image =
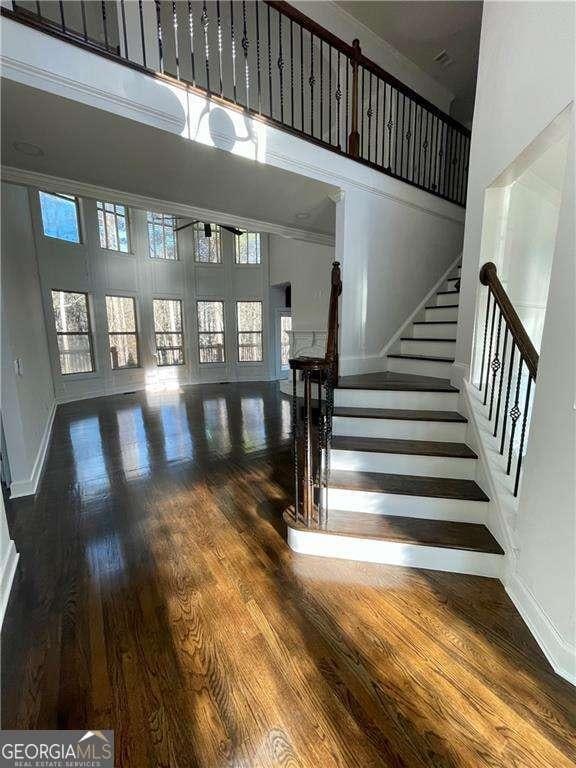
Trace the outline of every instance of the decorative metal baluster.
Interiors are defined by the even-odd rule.
[[[292,401],[292,422],[293,444],[293,454],[295,485],[295,504],[294,509],[296,522],[300,516],[300,494],[299,461],[298,450],[299,442],[299,422],[298,407],[297,384],[297,371],[295,367],[292,372],[293,376]]]
[[[380,164],[384,169],[385,165],[385,157],[386,117],[386,83],[387,82],[383,81],[383,97],[382,114],[382,118],[381,125],[382,123],[381,136],[381,162]]]
[[[492,376],[492,384],[490,400],[489,414],[488,418],[490,422],[492,418],[495,388],[496,378],[499,370],[502,364],[499,358],[499,354],[501,330],[503,316],[500,310],[498,323],[496,344],[494,360],[491,362]]]
[[[434,117],[430,112],[429,115],[428,124],[427,139],[428,143],[427,162],[428,160],[427,171],[428,176],[427,183],[427,189],[430,190],[432,183],[432,170],[433,148],[433,139]]]
[[[125,58],[129,60],[128,47],[127,28],[126,23],[125,0],[121,0],[121,6],[122,24],[123,30],[124,48]],[[84,0],[81,1],[82,8],[82,13],[83,17],[84,29],[85,31],[85,15]]]
[[[164,73],[163,50],[162,30],[161,15],[161,5],[159,0],[155,0],[156,17],[157,37],[158,42],[159,62],[159,69],[161,73]]]
[[[479,391],[482,391],[484,375],[484,366],[486,354],[487,339],[489,322],[489,318],[490,306],[492,298],[491,290],[488,291],[486,311],[485,326],[482,357],[481,366],[481,371],[479,387]]]
[[[377,164],[378,160],[378,136],[379,114],[379,90],[380,78],[376,76],[376,104],[375,125],[374,136],[375,140],[374,153],[374,163]]]
[[[84,41],[87,42],[88,40],[87,22],[86,11],[85,0],[81,0],[81,11],[82,17],[83,33]],[[38,1],[37,5],[38,15],[41,16],[40,8],[40,4]],[[124,27],[126,32],[126,25],[125,27]],[[124,14],[124,8],[123,11]]]
[[[394,173],[397,174],[398,166],[397,167],[398,153],[398,139],[399,117],[399,92],[400,91],[396,90],[396,99],[395,122],[395,134],[394,147],[395,145],[394,154]]]
[[[175,0],[172,0],[172,15],[174,36],[175,54],[176,72],[176,76],[179,81],[180,78],[180,67],[179,52],[178,33],[178,29],[177,8]]]
[[[345,88],[346,92],[345,115],[345,135],[344,146],[346,150],[347,148],[348,138],[350,134],[349,133],[349,77],[350,61],[348,57],[346,57],[346,69]]]
[[[304,132],[304,58],[303,35],[303,28],[300,24],[300,85],[301,107],[301,131]]]
[[[421,187],[421,170],[422,142],[423,124],[423,120],[424,114],[423,109],[420,105],[419,109],[418,132],[418,149],[417,172],[417,184]]]
[[[36,13],[38,17],[39,21],[40,20],[42,19],[42,15],[41,8],[39,0],[36,0]],[[17,10],[17,6],[16,2],[13,2],[13,10]],[[84,0],[81,1],[84,2]]]
[[[273,103],[272,80],[272,53],[271,30],[271,10],[269,5],[267,5],[267,33],[268,55],[268,64],[269,98],[269,113],[270,117],[273,117]]]
[[[332,95],[332,47],[333,46],[329,45],[329,60],[328,64],[329,68],[329,75],[328,92],[329,96],[328,103],[328,119],[329,125],[328,129],[329,139],[329,144],[332,145],[332,103],[331,99]]]
[[[392,118],[393,104],[393,94],[391,86],[390,88],[389,113],[389,118],[387,123],[388,135],[388,163],[387,170],[391,173],[392,165],[392,138],[391,136],[394,123]]]
[[[204,39],[204,47],[206,78],[206,89],[209,95],[211,91],[210,84],[210,76],[209,59],[210,57],[208,32],[209,20],[206,2],[206,0],[204,0],[202,13],[200,18],[200,22],[203,29]]]
[[[189,29],[190,51],[191,61],[192,83],[194,87],[196,86],[195,65],[194,40],[194,25],[192,5],[192,0],[188,0],[188,23]]]
[[[423,152],[423,172],[422,176],[423,182],[422,182],[424,187],[427,188],[426,176],[427,166],[428,148],[429,144],[428,140],[429,122],[429,114],[426,110],[426,124],[424,134],[424,141],[422,146]]]
[[[464,162],[463,163],[464,158],[463,154],[464,148],[464,136],[460,133],[459,140],[459,153],[458,176],[457,201],[461,203],[463,198],[462,187],[463,170]]]
[[[304,370],[304,472],[304,514],[306,527],[309,527],[312,519],[312,505],[311,501],[312,479],[311,424],[311,378],[310,371]]]
[[[245,83],[246,103],[245,105],[248,110],[250,109],[250,77],[248,53],[249,51],[249,42],[247,30],[247,24],[246,1],[242,0],[243,24],[243,35],[241,43],[244,54],[245,72]]]
[[[522,370],[524,362],[522,357],[520,354],[519,358],[518,373],[514,405],[509,414],[512,421],[512,425],[509,445],[509,449],[507,467],[507,475],[510,475],[512,459],[514,439],[517,421],[521,414],[521,412],[518,406],[519,400],[521,382]]]
[[[314,137],[314,86],[315,82],[314,71],[314,35],[310,32],[310,76],[308,80],[310,88],[310,135]]]
[[[499,454],[503,455],[504,451],[506,432],[507,419],[509,414],[508,409],[510,397],[511,386],[513,369],[516,345],[513,338],[512,340],[511,357],[510,359],[506,395],[503,417],[503,429]]]
[[[146,54],[145,33],[144,29],[143,8],[143,0],[139,0],[138,4],[139,6],[139,15],[140,25],[141,39],[142,51],[143,65],[146,69],[147,65]]]
[[[290,19],[290,83],[291,105],[291,124],[294,128],[294,75],[293,34],[293,21],[294,20]]]
[[[432,174],[431,183],[431,190],[434,191],[437,189],[437,158],[438,150],[439,128],[439,122],[435,115],[433,118],[433,141],[430,155],[431,159],[431,170]]]
[[[499,389],[498,394],[495,418],[495,424],[493,433],[493,437],[497,437],[498,428],[500,413],[502,389],[503,389],[504,371],[506,363],[506,355],[508,338],[509,332],[508,327],[506,324],[503,344],[502,361],[502,367],[500,373]]]
[[[259,114],[262,114],[262,101],[261,78],[261,54],[260,31],[260,14],[259,16],[260,2],[255,2],[256,22],[256,48],[257,70],[257,80],[258,102],[258,110]]]
[[[361,100],[360,104],[361,114],[360,141],[360,157],[364,157],[364,115],[365,93],[365,70],[362,66],[361,91]]]
[[[317,494],[317,524],[319,527],[323,516],[323,503],[322,482],[323,468],[322,464],[324,436],[322,385],[323,371],[318,371],[317,390],[316,447],[316,460],[314,470],[314,482]]]
[[[219,74],[219,88],[220,96],[223,97],[223,49],[222,30],[221,17],[220,0],[216,0],[217,30],[218,52]],[[233,21],[231,27],[233,35]]]
[[[340,149],[342,145],[341,138],[341,99],[342,95],[341,86],[341,54],[338,50],[337,57],[337,66],[338,70],[337,83],[337,88],[335,93],[335,97],[337,106],[336,105],[337,140],[338,148]]]
[[[410,160],[410,144],[412,136],[412,104],[409,100],[408,107],[408,128],[405,137],[407,142],[406,153],[407,163],[406,174],[406,178],[413,181],[414,167]]]
[[[404,94],[402,94],[402,124],[401,133],[400,164],[400,175],[404,177],[404,149],[405,141],[404,143],[405,131],[405,103],[406,99]]]
[[[370,73],[369,82],[368,88],[369,86],[368,110],[367,108],[368,125],[367,158],[369,162],[371,158],[371,123],[373,114],[372,103],[372,80],[373,76],[371,71]]]
[[[59,0],[59,6],[61,22],[62,31],[66,31],[65,15],[64,10],[64,4],[62,0]],[[106,13],[104,0],[102,0],[102,6],[104,25],[104,29],[106,44],[106,48],[108,48],[107,38],[106,19]]]
[[[320,70],[320,130],[320,138],[323,139],[323,42],[320,37],[320,48],[319,52]]]
[[[280,97],[280,119],[283,124],[284,122],[284,104],[283,81],[283,71],[284,67],[282,37],[282,13],[278,13],[278,25],[279,47],[278,67],[279,73]]]
[[[516,472],[514,490],[514,496],[517,496],[518,492],[523,455],[525,436],[529,412],[529,404],[532,381],[532,377],[528,371],[528,377],[526,393],[524,410],[521,434],[519,449]]]
[[[237,90],[236,67],[236,44],[235,40],[234,17],[234,0],[230,0],[231,37],[231,55],[232,65],[233,87],[233,100],[236,105],[237,103]]]
[[[497,302],[494,297],[491,325],[489,345],[489,349],[487,361],[488,361],[488,368],[492,359],[492,352],[494,331]],[[489,385],[489,374],[487,369],[486,385],[483,402],[484,405],[486,405],[487,401]]]

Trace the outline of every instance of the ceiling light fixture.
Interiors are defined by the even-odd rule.
[[[37,145],[31,143],[20,141],[15,141],[12,146],[16,151],[28,156],[39,157],[44,155],[43,149]]]
[[[454,61],[448,53],[446,49],[442,49],[434,58],[433,60],[444,68],[450,66]]]
[[[306,212],[300,212],[296,214],[296,219],[301,220],[306,220],[310,218],[310,214]]]

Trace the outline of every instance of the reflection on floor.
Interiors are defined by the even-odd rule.
[[[297,556],[286,548],[280,514],[290,495],[290,405],[274,383],[188,387],[180,393],[123,395],[59,407],[45,476],[37,498],[8,503],[10,527],[22,560],[2,631],[3,728],[115,729],[117,766],[143,768],[150,766],[314,766],[434,766],[562,767],[576,759],[574,689],[554,675],[499,584],[482,578]]]

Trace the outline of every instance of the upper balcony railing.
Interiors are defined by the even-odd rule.
[[[260,119],[463,207],[466,201],[470,131],[361,54],[357,39],[350,46],[286,3],[269,0],[244,1],[126,0],[45,0],[41,2],[14,2],[11,9],[3,7],[2,14],[149,74],[160,76],[231,104]]]

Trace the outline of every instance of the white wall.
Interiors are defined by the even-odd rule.
[[[39,475],[55,405],[46,334],[44,327],[39,277],[26,188],[2,183],[2,414],[9,457],[13,491],[15,495],[33,490]],[[19,374],[15,368],[15,360],[20,360]]]
[[[24,188],[6,185],[20,191],[22,205],[30,205],[37,253],[54,389],[57,401],[62,402],[117,392],[133,391],[151,385],[182,384],[215,381],[265,380],[273,376],[274,362],[271,358],[268,328],[268,236],[261,235],[261,265],[239,265],[235,263],[233,234],[222,230],[222,264],[196,264],[194,258],[193,230],[190,226],[178,234],[178,261],[150,259],[145,210],[129,208],[130,254],[101,248],[99,239],[96,201],[90,198],[79,198],[82,243],[77,244],[43,236],[38,190],[31,188],[27,198]],[[94,340],[95,372],[61,375],[51,303],[51,289],[88,292]],[[105,295],[135,296],[140,344],[141,368],[114,370],[110,367],[106,317]],[[153,298],[173,298],[182,300],[185,365],[158,367],[156,363],[152,303]],[[203,299],[218,299],[224,301],[226,362],[221,364],[199,364],[196,302]],[[263,324],[263,360],[259,363],[238,363],[236,347],[236,300],[262,300]]]
[[[490,1],[484,4],[477,87],[472,137],[463,257],[461,303],[456,351],[457,369],[454,376],[461,377],[467,373],[471,355],[481,249],[483,212],[485,191],[496,179],[574,98],[574,3],[549,1],[515,3]]]

